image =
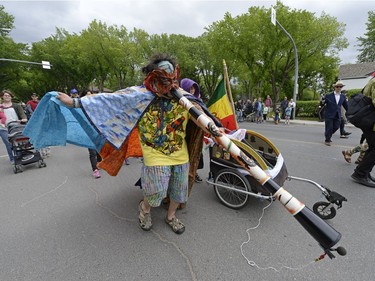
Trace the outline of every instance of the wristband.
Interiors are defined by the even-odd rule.
[[[73,108],[79,108],[80,106],[80,99],[78,98],[73,98]]]

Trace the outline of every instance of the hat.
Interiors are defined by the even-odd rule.
[[[79,92],[74,88],[70,90],[70,94],[75,94]]]
[[[32,93],[31,96],[32,97],[37,96],[36,93]]]
[[[341,80],[337,81],[334,85],[333,83],[333,87],[339,86],[344,87],[345,86]]]
[[[190,93],[191,86],[195,88],[194,96],[198,98],[200,98],[201,93],[200,92],[200,88],[198,84],[194,81],[190,79],[186,78],[182,79],[180,84],[182,89],[189,93]]]

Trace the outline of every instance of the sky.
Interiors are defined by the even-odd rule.
[[[276,0],[251,1],[207,0],[202,1],[196,0],[121,0],[113,0],[99,1],[95,0],[47,1],[20,1],[12,0],[6,1],[0,0],[0,5],[4,6],[6,12],[15,17],[15,28],[10,34],[14,41],[20,43],[30,43],[40,41],[56,33],[56,27],[65,29],[70,33],[78,33],[87,28],[94,19],[104,22],[108,25],[124,26],[129,30],[135,28],[142,29],[151,34],[172,33],[195,37],[201,35],[209,25],[216,21],[222,20],[227,12],[234,16],[246,13],[251,6],[256,6],[269,8],[276,4]],[[357,37],[363,37],[366,32],[366,26],[369,11],[375,11],[375,0],[281,0],[282,3],[292,9],[305,10],[312,12],[318,17],[324,12],[346,25],[345,36],[351,45],[339,54],[342,64],[355,63],[358,54]]]

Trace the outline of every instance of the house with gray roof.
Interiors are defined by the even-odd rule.
[[[339,66],[339,80],[342,80],[345,85],[345,90],[356,89],[362,89],[367,83],[371,78],[373,73],[375,73],[375,62],[368,62],[370,63],[347,64]]]

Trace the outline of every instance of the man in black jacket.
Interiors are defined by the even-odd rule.
[[[346,111],[348,107],[347,101],[345,95],[341,93],[343,87],[345,86],[342,81],[337,81],[334,85],[333,83],[334,91],[330,94],[326,95],[325,100],[325,143],[327,146],[331,146],[331,138],[334,133],[340,128],[341,118],[341,107],[343,106]]]

